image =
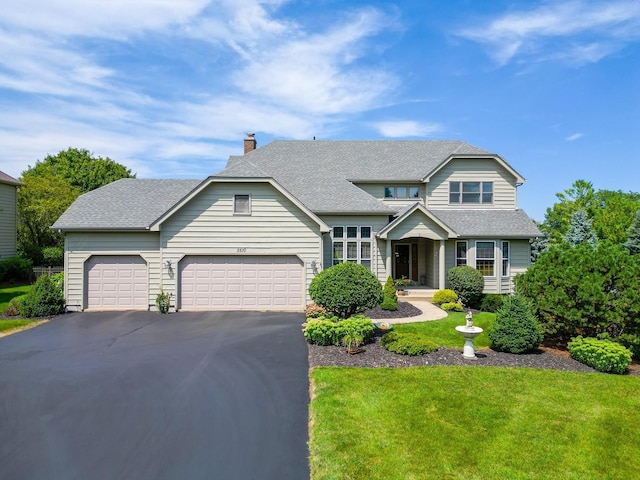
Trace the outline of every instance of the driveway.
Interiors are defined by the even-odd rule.
[[[309,477],[307,440],[308,412],[308,361],[306,344],[301,333],[302,314],[282,313],[222,312],[159,314],[151,312],[71,313],[41,326],[0,339],[0,479],[304,479]]]

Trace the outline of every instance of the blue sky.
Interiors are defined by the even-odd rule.
[[[222,169],[229,155],[241,154],[244,132],[255,132],[259,146],[276,139],[460,139],[501,155],[528,180],[519,190],[519,206],[540,221],[556,195],[581,177],[600,189],[640,190],[640,1],[535,1],[412,0],[392,2],[321,0],[178,0],[3,0],[0,24],[0,170],[15,177],[38,160],[70,147],[84,148],[128,166],[141,178],[203,178]]]

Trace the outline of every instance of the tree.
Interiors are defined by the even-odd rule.
[[[531,263],[535,263],[540,255],[548,250],[549,246],[549,242],[547,236],[542,236],[540,237],[536,237],[530,241],[530,249]]]
[[[542,231],[546,233],[551,243],[558,243],[562,241],[564,236],[569,228],[572,216],[577,210],[584,209],[588,211],[592,206],[595,200],[595,193],[592,183],[584,180],[577,180],[571,187],[563,192],[555,194],[559,201],[546,210],[545,219],[541,226]]]
[[[50,230],[51,226],[79,195],[105,185],[118,179],[135,177],[130,170],[108,158],[93,157],[89,150],[70,148],[54,156],[49,155],[42,161],[37,161],[35,165],[22,172],[20,180],[23,184],[18,190],[17,202],[18,206],[18,249],[21,254],[34,260],[34,263],[40,263],[42,249],[46,247],[60,247],[64,238],[59,234]]]
[[[640,209],[635,214],[633,223],[630,226],[627,233],[628,237],[626,241],[623,245],[632,255],[640,255]]]
[[[573,246],[574,246],[584,243],[591,245],[592,247],[596,245],[597,239],[595,232],[592,225],[593,222],[588,218],[585,210],[581,209],[575,212],[572,216],[570,226],[564,237],[564,241]]]

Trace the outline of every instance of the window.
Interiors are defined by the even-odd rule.
[[[467,241],[457,241],[456,244],[456,266],[463,266],[467,265]]]
[[[251,214],[251,204],[250,195],[242,194],[234,195],[234,211],[233,209],[234,214],[249,215]]]
[[[476,269],[481,272],[484,277],[491,277],[495,276],[495,242],[491,241],[478,241],[476,244]]]
[[[450,196],[449,204],[489,204],[493,202],[493,182],[450,182],[449,196]]]
[[[372,264],[372,228],[369,226],[334,226],[332,229],[332,241],[333,265],[345,262],[359,263],[370,269]]]
[[[384,197],[394,199],[392,198],[403,199],[420,199],[420,186],[411,186],[401,185],[399,186],[386,186],[384,189]]]
[[[510,274],[510,245],[508,241],[502,241],[502,276],[507,278]]]

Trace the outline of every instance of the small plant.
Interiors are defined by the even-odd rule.
[[[432,303],[439,305],[447,303],[454,303],[458,301],[458,296],[453,290],[449,289],[442,289],[435,292],[433,296]]]
[[[394,311],[398,309],[397,300],[397,295],[395,285],[393,280],[391,276],[389,276],[386,281],[383,288],[383,300],[380,306],[382,310]]]
[[[25,295],[23,300],[19,305],[20,315],[26,318],[40,317],[60,314],[64,312],[65,300],[61,289],[53,282],[49,276],[45,274],[40,276],[30,291]]]
[[[397,300],[393,300],[392,298],[387,297],[386,296],[380,306],[382,310],[393,311],[399,310],[398,309],[398,304]]]
[[[158,309],[159,313],[164,314],[168,314],[169,312],[171,299],[172,295],[171,293],[167,293],[161,288],[159,293],[156,297],[155,302]]]
[[[361,352],[362,350],[360,347],[362,343],[364,338],[362,333],[357,329],[355,325],[351,325],[346,328],[346,334],[342,338],[342,344],[345,348],[348,353],[353,354]]]
[[[481,272],[470,266],[461,266],[451,268],[448,272],[448,281],[451,288],[458,295],[460,302],[467,307],[476,308],[479,306],[482,299],[484,286],[484,278]]]
[[[396,288],[396,290],[404,290],[404,288],[408,286],[410,282],[410,280],[404,277],[402,277],[402,278],[394,280],[394,285]]]
[[[343,344],[343,339],[348,335],[353,333],[362,337],[361,344],[366,344],[372,339],[375,331],[375,326],[370,319],[362,315],[357,315],[345,320],[339,320],[331,318],[327,319],[322,317],[311,319],[303,325],[303,333],[308,343],[322,346],[333,345],[339,346]]]
[[[448,302],[440,305],[440,308],[445,311],[450,312],[450,311],[461,312],[464,310],[462,303],[458,302]]]
[[[403,355],[414,356],[423,355],[435,351],[439,348],[434,342],[423,335],[411,332],[401,333],[392,330],[381,338],[381,346],[391,352]]]
[[[305,314],[306,318],[317,318],[321,317],[326,316],[327,312],[326,309],[318,305],[313,301],[306,306],[305,310]]]
[[[530,302],[525,298],[518,295],[505,297],[503,305],[497,313],[492,327],[487,334],[492,343],[492,347],[496,350],[512,353],[522,353],[533,350],[541,344],[543,339],[542,328],[535,316]]]
[[[599,371],[607,373],[622,374],[626,372],[631,361],[631,354],[628,349],[621,345],[608,340],[602,340],[594,338],[585,338],[579,336],[572,339],[567,346],[572,358],[593,368]]]
[[[502,306],[504,301],[504,296],[500,294],[485,294],[482,300],[480,310],[484,312],[496,313]]]
[[[24,300],[25,295],[21,295],[14,298],[9,302],[9,304],[2,314],[7,317],[11,317],[20,315],[20,307]]]

